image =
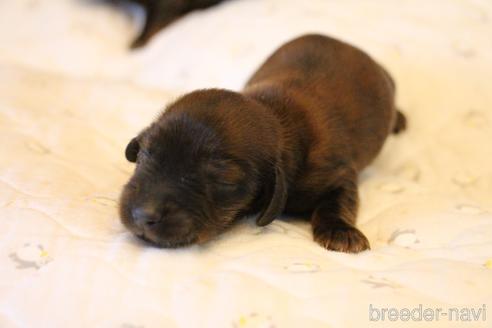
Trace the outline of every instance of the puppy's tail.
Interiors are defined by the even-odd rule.
[[[397,134],[406,130],[407,126],[407,120],[405,116],[401,111],[397,110],[395,119],[392,131],[395,134]]]

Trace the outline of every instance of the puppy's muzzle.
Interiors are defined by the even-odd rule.
[[[167,206],[161,203],[159,204],[152,202],[146,202],[145,204],[137,205],[131,209],[132,230],[134,234],[143,239],[156,244],[167,247],[173,247],[177,245],[182,245],[187,244],[196,238],[196,232],[194,228],[193,220],[187,212],[172,206]]]

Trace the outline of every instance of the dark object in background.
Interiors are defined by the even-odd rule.
[[[130,0],[143,6],[146,13],[146,18],[144,27],[140,34],[131,44],[131,48],[137,48],[146,44],[151,37],[152,37],[163,28],[179,18],[192,11],[199,9],[204,9],[215,5],[226,0]]]
[[[214,237],[244,215],[260,212],[256,222],[261,226],[267,225],[283,213],[310,218],[315,240],[326,249],[356,253],[369,248],[369,241],[355,226],[358,203],[357,175],[378,153],[388,135],[405,129],[406,120],[402,113],[396,110],[394,102],[394,83],[386,71],[363,52],[345,43],[320,35],[307,35],[289,42],[276,51],[251,78],[242,93],[216,89],[201,90],[185,95],[169,106],[163,114],[129,143],[126,149],[126,159],[137,164],[134,174],[123,190],[120,201],[120,215],[123,224],[137,236],[163,247],[174,247],[204,242]]]

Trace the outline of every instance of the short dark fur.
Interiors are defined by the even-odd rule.
[[[275,52],[250,79],[242,93],[215,89],[195,91],[177,100],[151,125],[129,143],[125,156],[131,161],[137,161],[136,171],[122,192],[120,210],[122,222],[137,235],[164,247],[175,247],[211,239],[244,215],[258,212],[257,225],[267,225],[282,213],[310,218],[315,240],[325,248],[338,251],[357,252],[370,248],[368,240],[355,226],[358,202],[357,175],[378,153],[388,135],[403,130],[406,124],[405,117],[394,108],[394,83],[386,71],[363,52],[345,43],[320,35],[307,35],[287,43]]]
[[[158,32],[165,27],[181,17],[192,11],[207,8],[215,5],[226,0],[130,0],[141,5],[142,5],[146,13],[146,18],[143,30],[141,32],[137,38],[132,42],[131,47],[136,48],[143,46]]]

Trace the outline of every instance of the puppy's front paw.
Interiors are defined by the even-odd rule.
[[[369,241],[367,239],[357,228],[347,223],[341,221],[330,226],[326,225],[322,227],[315,227],[313,230],[314,240],[327,249],[337,251],[351,253],[358,253],[365,250],[370,249]]]

